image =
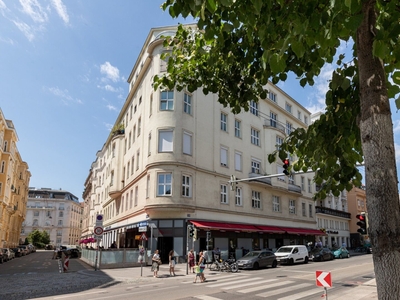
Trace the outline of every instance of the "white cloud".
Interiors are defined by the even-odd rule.
[[[24,34],[30,42],[31,41],[33,40],[35,36],[32,29],[28,24],[21,22],[13,21],[14,23],[20,31],[24,33]]]
[[[69,95],[69,94],[68,90],[62,90],[57,87],[50,87],[52,88],[48,88],[48,91],[59,98],[61,98],[64,104],[69,104],[70,102],[74,102],[80,104],[84,103],[79,99],[76,99]]]
[[[324,111],[326,106],[325,101],[325,96],[329,88],[329,81],[332,77],[333,67],[332,65],[325,65],[321,70],[321,72],[319,76],[315,78],[315,83],[312,90],[316,93],[310,96],[309,97],[309,103],[310,103],[308,107],[306,107],[311,113],[315,113],[320,111]]]
[[[114,125],[109,123],[104,123],[108,131],[111,131]]]
[[[5,4],[2,0],[0,0],[0,10],[5,10],[7,8]]]
[[[394,123],[393,128],[394,134],[399,133],[400,131],[400,120],[393,120]]]
[[[106,75],[106,77],[114,82],[117,82],[119,79],[119,69],[113,66],[108,62],[106,62],[100,66],[100,71],[101,73]]]
[[[112,111],[117,111],[117,108],[115,106],[109,104],[108,103],[107,108]]]
[[[39,2],[36,0],[19,0],[20,3],[22,7],[22,11],[31,17],[33,21],[37,22],[38,23],[42,23],[47,22],[48,18],[47,14],[41,6]]]
[[[13,40],[9,38],[4,38],[0,37],[0,42],[2,42],[8,44],[13,45],[15,44],[14,40]]]
[[[68,24],[69,22],[69,15],[68,15],[66,6],[63,4],[62,0],[52,0],[52,3],[59,16],[61,17],[64,22],[64,23]]]
[[[395,144],[395,158],[397,163],[400,163],[400,145],[396,143]]]

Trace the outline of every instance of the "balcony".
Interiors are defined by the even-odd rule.
[[[274,128],[280,131],[285,134],[286,134],[286,127],[278,122],[279,121],[273,120],[272,120],[268,118],[264,120],[264,128]]]
[[[263,176],[263,175],[255,173],[249,173],[249,178],[254,178],[256,179],[252,179],[248,182],[264,183],[265,184],[272,185],[272,183],[271,178],[256,178],[259,177]]]
[[[347,219],[351,219],[351,213],[346,212],[329,208],[320,206],[317,206],[315,207],[316,213],[320,213],[334,216],[339,217],[345,218]]]

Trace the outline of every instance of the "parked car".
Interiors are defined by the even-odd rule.
[[[62,251],[71,258],[80,258],[81,256],[81,251],[77,248],[66,248],[68,249],[63,249]]]
[[[7,261],[11,260],[15,258],[15,255],[13,251],[8,248],[3,248],[2,250],[3,252],[3,256],[5,261]]]
[[[349,258],[350,256],[349,252],[345,247],[341,247],[341,248],[336,249],[338,250],[333,251],[333,254],[335,258]]]
[[[0,248],[0,264],[1,264],[5,261],[4,257],[3,248]]]
[[[20,256],[25,256],[29,254],[29,251],[27,246],[25,245],[20,245],[17,247],[21,249],[21,250],[22,255]]]
[[[36,252],[36,247],[34,245],[30,244],[29,243],[28,248],[30,252],[31,253]]]
[[[22,252],[20,248],[16,247],[11,249],[14,253],[16,258],[17,257],[21,257],[22,256]]]
[[[310,258],[314,261],[323,261],[332,260],[334,259],[334,255],[333,254],[329,248],[316,248],[311,251],[311,254]]]
[[[287,264],[301,263],[302,262],[306,264],[307,264],[309,260],[308,251],[307,247],[303,245],[292,245],[288,246],[283,246],[278,249],[275,253],[278,263]]]
[[[260,250],[258,251],[251,251],[237,261],[237,262],[239,269],[258,269],[261,267],[265,267],[270,266],[274,269],[277,265],[277,260],[275,255],[272,251],[266,250]]]

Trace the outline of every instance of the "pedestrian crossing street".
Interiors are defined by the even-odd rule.
[[[203,289],[207,289],[218,288],[224,291],[230,290],[243,295],[243,297],[249,298],[250,296],[255,299],[259,297],[260,299],[291,300],[325,299],[325,289],[322,287],[317,287],[315,281],[303,282],[299,282],[292,280],[279,278],[269,279],[265,279],[261,277],[256,277],[249,274],[238,273],[219,276],[220,275],[213,276],[206,273],[207,281],[204,283],[200,283]],[[329,300],[337,300],[350,299],[355,300],[366,299],[376,299],[370,289],[359,289],[363,287],[361,285],[355,294],[354,288],[342,289],[338,290],[334,285],[332,288],[328,288],[328,294]],[[204,294],[195,296],[192,298],[203,300],[222,300],[224,299]],[[372,296],[370,298],[365,297]],[[189,284],[190,282],[185,282]]]

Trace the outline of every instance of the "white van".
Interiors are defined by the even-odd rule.
[[[278,249],[275,253],[276,258],[278,262],[278,263],[285,264],[289,264],[300,263],[302,262],[307,264],[309,260],[307,247],[303,245],[291,245],[289,246],[283,246]]]

